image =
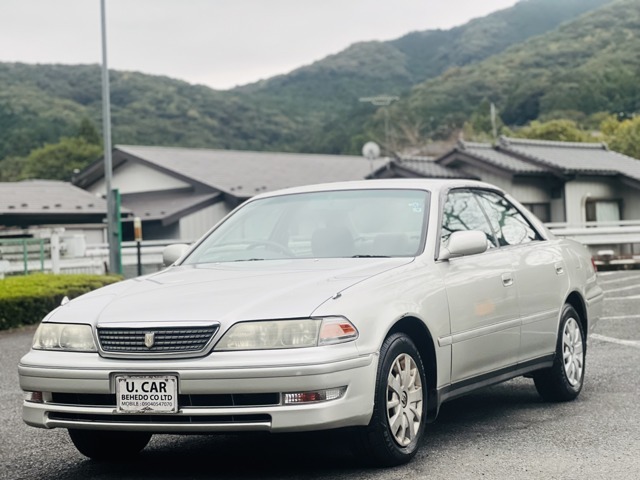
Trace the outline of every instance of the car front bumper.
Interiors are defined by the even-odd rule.
[[[144,431],[172,433],[206,432],[268,431],[277,432],[319,430],[368,424],[372,413],[378,354],[358,355],[356,347],[343,345],[325,348],[319,354],[311,352],[220,352],[201,359],[175,360],[116,360],[101,358],[97,354],[31,351],[19,363],[20,387],[27,392],[42,392],[43,402],[25,400],[23,404],[23,420],[33,427]],[[180,396],[195,396],[279,394],[277,404],[244,406],[228,405],[180,406],[178,413],[158,415],[125,415],[115,412],[115,376],[120,374],[177,375]],[[346,387],[345,394],[334,400],[300,404],[283,404],[283,393],[314,391]],[[88,404],[80,400],[72,402],[56,400],[55,394],[71,394],[79,398],[96,397],[107,400]]]

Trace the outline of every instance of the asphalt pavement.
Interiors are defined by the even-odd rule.
[[[250,434],[231,436],[180,436],[156,435],[136,461],[110,464],[90,461],[76,451],[64,430],[45,430],[28,427],[21,420],[22,393],[18,385],[16,365],[21,355],[29,349],[33,328],[0,335],[0,479],[173,479],[177,478],[262,479],[448,479],[611,479],[640,480],[640,271],[600,273],[600,281],[607,293],[603,317],[590,338],[584,390],[576,401],[562,404],[543,403],[530,380],[522,378],[491,387],[445,404],[436,423],[428,425],[423,444],[416,458],[409,465],[388,469],[366,468],[351,454],[346,436],[339,432],[287,435]]]

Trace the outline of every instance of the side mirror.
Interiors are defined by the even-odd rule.
[[[162,256],[163,256],[163,266],[168,267],[174,263],[186,253],[189,248],[188,244],[173,244],[164,248]]]
[[[482,253],[486,251],[488,247],[488,242],[486,234],[483,232],[475,230],[469,231],[459,231],[453,232],[449,238],[448,244],[446,248],[442,248],[440,254],[439,260],[447,260],[451,258]]]

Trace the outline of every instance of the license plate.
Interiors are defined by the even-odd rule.
[[[116,387],[117,413],[142,413],[155,414],[176,413],[178,409],[178,381],[176,375],[123,375],[115,377]]]

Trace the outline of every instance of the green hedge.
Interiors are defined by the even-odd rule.
[[[112,275],[59,275],[36,274],[27,276],[11,277],[0,280],[0,330],[38,323],[52,310],[58,306],[64,296],[74,298],[90,291],[121,280],[121,277]]]

